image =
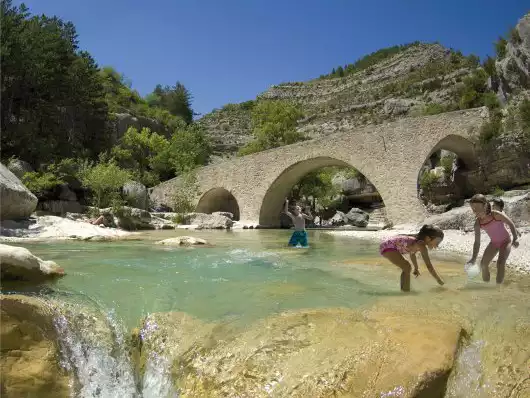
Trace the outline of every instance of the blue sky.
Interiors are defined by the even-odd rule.
[[[461,50],[465,54],[474,53],[482,57],[493,52],[493,41],[515,24],[530,8],[529,0],[444,0],[203,0],[30,0],[24,2],[33,14],[56,15],[75,24],[82,49],[90,51],[100,66],[111,65],[131,80],[134,88],[144,95],[152,91],[156,83],[173,85],[179,79],[193,94],[195,112],[206,113],[225,104],[249,100],[272,85],[283,82],[307,80],[328,72],[335,66],[351,63],[363,55],[387,46],[415,41],[438,41],[446,46]]]

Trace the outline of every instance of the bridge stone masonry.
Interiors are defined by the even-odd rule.
[[[420,222],[425,216],[424,207],[418,197],[417,184],[419,171],[427,158],[441,148],[453,152],[462,159],[468,169],[473,169],[476,165],[475,149],[472,138],[487,119],[489,113],[485,107],[430,116],[405,118],[389,123],[368,126],[253,154],[197,169],[199,192],[195,200],[197,212],[210,213],[216,211],[231,211],[236,219],[266,227],[279,227],[284,200],[294,185],[307,173],[328,166],[352,166],[361,172],[378,190],[386,207],[387,217],[395,224],[410,222]],[[171,207],[171,199],[182,181],[178,176],[153,188],[151,194],[153,202]]]

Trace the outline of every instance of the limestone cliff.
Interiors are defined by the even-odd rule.
[[[214,146],[215,155],[225,157],[234,155],[238,149],[252,139],[251,112],[254,102],[266,99],[280,99],[293,101],[301,105],[305,116],[299,123],[298,130],[311,139],[365,125],[382,123],[403,117],[437,113],[458,109],[461,89],[465,78],[481,68],[478,58],[473,56],[464,56],[459,52],[446,48],[439,44],[414,43],[403,47],[400,51],[372,65],[340,77],[326,77],[304,82],[294,82],[275,85],[257,96],[256,100],[238,104],[229,104],[204,116],[199,122],[205,126]],[[490,87],[498,92],[502,101],[522,89],[530,87],[530,13],[527,13],[511,32],[506,42],[504,55],[497,58],[495,64],[496,74]]]
[[[304,82],[287,83],[273,86],[257,97],[256,101],[267,99],[279,99],[295,101],[302,106],[305,116],[300,122],[298,129],[310,138],[315,138],[359,126],[393,120],[399,117],[424,114],[429,104],[438,104],[443,107],[447,107],[454,103],[455,92],[462,83],[463,78],[473,72],[479,65],[471,58],[465,57],[438,44],[424,44],[418,43],[374,65],[343,77],[327,77]],[[230,104],[203,117],[200,121],[207,129],[218,155],[235,153],[238,148],[251,140],[251,122],[250,117],[252,102],[240,104]]]

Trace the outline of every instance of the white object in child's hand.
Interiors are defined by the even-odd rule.
[[[469,262],[464,265],[465,272],[467,273],[467,274],[469,278],[473,278],[479,275],[480,274],[480,270],[479,266],[474,263]]]

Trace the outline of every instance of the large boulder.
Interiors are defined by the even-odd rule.
[[[348,224],[359,227],[366,227],[368,224],[369,218],[369,214],[360,209],[357,208],[353,208],[345,215],[348,221]]]
[[[4,397],[21,397],[64,398],[72,396],[71,380],[70,376],[59,363],[60,355],[56,330],[54,326],[54,318],[52,313],[42,300],[18,295],[0,295],[0,302],[1,319],[0,326],[0,337],[2,348],[0,359],[1,386],[0,395]]]
[[[447,380],[452,368],[463,330],[460,323],[433,317],[421,317],[370,311],[363,312],[345,309],[319,309],[287,312],[258,321],[243,330],[231,329],[226,325],[206,324],[181,313],[151,314],[133,337],[138,372],[146,379],[157,358],[165,357],[168,361],[167,371],[183,397],[268,397],[318,397],[341,396],[362,397],[389,396],[412,397],[443,397]]]
[[[133,207],[138,209],[147,210],[148,204],[148,194],[147,189],[144,185],[139,182],[135,181],[129,181],[124,184],[123,189],[124,196],[125,196],[129,205]]]
[[[26,173],[34,171],[33,167],[27,162],[16,158],[10,160],[7,166],[8,170],[12,172],[17,178],[22,179],[22,178]]]
[[[199,213],[189,213],[185,214],[182,218],[182,223],[188,225],[197,225],[197,229],[230,229],[233,225],[233,220],[229,217],[220,212],[215,212],[211,214]]]
[[[0,164],[0,220],[11,220],[27,218],[35,211],[38,201],[37,197],[30,192],[15,175],[2,164]]]
[[[134,230],[150,230],[155,229],[152,223],[151,214],[145,210],[124,206],[116,209],[110,208],[101,209],[100,214],[113,217],[115,225],[119,228],[129,231]]]
[[[19,279],[33,281],[39,281],[64,275],[64,270],[52,261],[45,261],[34,255],[27,249],[10,245],[0,244],[0,255],[1,275],[2,279]]]

